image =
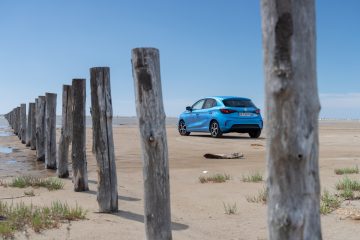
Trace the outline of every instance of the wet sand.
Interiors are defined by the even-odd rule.
[[[219,139],[210,138],[208,134],[192,134],[187,137],[180,136],[174,124],[168,124],[167,129],[170,167],[171,199],[173,230],[173,239],[267,239],[266,204],[247,202],[246,197],[255,195],[263,188],[265,183],[242,183],[242,176],[257,171],[266,176],[265,149],[265,138],[264,134],[258,139],[251,139],[245,134],[228,134]],[[48,230],[39,235],[30,231],[31,239],[65,239],[67,235],[69,239],[120,239],[144,239],[143,210],[143,192],[141,152],[137,125],[114,125],[114,140],[118,179],[119,205],[120,212],[113,214],[99,214],[96,199],[96,162],[91,150],[91,128],[87,128],[87,154],[90,192],[74,193],[71,179],[65,179],[65,189],[51,192],[43,189],[34,189],[36,196],[3,201],[32,203],[36,205],[47,205],[57,199],[75,207],[76,203],[88,210],[87,220],[64,224],[58,229]],[[326,121],[320,123],[320,175],[322,188],[334,193],[336,182],[344,177],[334,174],[334,168],[360,166],[360,121]],[[359,222],[347,218],[338,211],[322,217],[323,239],[359,239],[360,231]],[[18,161],[26,161],[37,168],[30,171],[22,169],[13,169],[8,171],[17,174],[31,174],[54,175],[53,171],[41,169],[43,164],[35,161],[35,153],[20,143],[16,136],[0,137],[0,146],[10,146],[18,150],[8,154],[0,155],[0,159],[14,159]],[[231,181],[219,184],[201,184],[198,177],[204,175],[203,171],[208,171],[207,174],[218,173],[226,173],[231,175]],[[242,159],[230,159],[224,160],[206,159],[202,156],[206,153],[231,153],[240,152],[246,156]],[[1,188],[0,198],[22,196],[25,189]],[[224,215],[224,204],[237,204],[238,213],[234,215]],[[342,204],[342,208],[360,208],[360,201],[347,201]],[[24,233],[17,233],[17,239],[25,239]],[[359,174],[351,176],[359,180]],[[1,178],[9,178],[12,173]],[[60,138],[58,129],[56,138]]]

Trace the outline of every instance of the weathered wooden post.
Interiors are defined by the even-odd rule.
[[[165,125],[165,115],[163,107],[161,86],[160,69],[159,50],[152,48],[137,48],[132,50],[132,60],[134,84],[135,88],[136,109],[140,131],[143,165],[145,215],[145,224],[146,236],[148,240],[163,240],[172,239],[171,226],[170,195],[168,158],[167,140]]]
[[[30,137],[31,125],[30,110],[31,111],[30,107],[30,103],[29,102],[28,115],[27,121],[26,134],[26,147],[29,147],[30,145],[30,139],[31,141]]]
[[[72,100],[71,85],[63,85],[62,104],[62,124],[60,140],[59,139],[58,159],[57,163],[58,165],[57,170],[57,174],[59,178],[67,178],[69,175],[68,166],[68,162],[69,150],[71,138],[71,130],[70,125],[72,124],[71,120],[72,110]]]
[[[16,134],[20,139],[20,124],[21,126],[20,121],[20,107],[17,107],[16,110],[16,116],[15,114],[16,118],[16,124],[15,122],[16,130]]]
[[[13,111],[12,121],[12,125],[14,132],[15,136],[17,134],[16,125],[16,116],[17,108],[14,108]]]
[[[86,158],[86,117],[85,113],[86,95],[86,79],[73,79],[72,83],[73,117],[73,126],[72,153],[72,161],[73,175],[74,191],[78,192],[81,191],[88,191],[87,163]]]
[[[20,124],[21,126],[20,121],[20,107],[18,107],[20,106],[16,107],[16,126],[17,132],[16,130],[16,134],[20,139],[19,133],[20,135]]]
[[[46,93],[45,96],[46,100],[45,113],[45,133],[44,131],[45,139],[44,145],[45,155],[45,167],[48,169],[56,169],[56,102],[57,94],[53,93]]]
[[[19,139],[21,139],[21,107],[17,107],[17,115],[16,113],[17,121],[17,134]]]
[[[27,130],[26,137],[26,146],[30,148],[32,136],[32,122],[33,118],[32,117],[34,113],[35,109],[35,103],[29,103],[28,116],[28,122],[26,130]]]
[[[45,142],[45,111],[46,101],[45,96],[40,96],[39,95],[38,100],[36,107],[36,144],[37,156],[37,160],[44,161],[45,161],[45,148],[44,150]]]
[[[20,132],[19,136],[22,143],[25,144],[26,142],[26,104],[21,104],[20,107]]]
[[[18,137],[21,141],[21,107],[17,107],[17,127]]]
[[[13,110],[12,110],[9,115],[9,123],[12,129],[13,129],[12,121],[13,115]]]
[[[10,111],[9,116],[9,124],[12,129],[12,115],[13,111]]]
[[[31,133],[30,148],[31,150],[35,150],[36,148],[36,107],[38,100],[36,97],[35,102],[35,103],[30,104],[30,113],[29,118],[31,118]]]
[[[14,131],[15,133],[14,126],[14,117],[15,109],[13,109],[10,114],[10,123],[11,127]]]
[[[266,155],[268,170],[268,213],[269,239],[322,239],[319,208],[320,189],[318,159],[318,115],[320,108],[317,89],[316,70],[316,42],[315,19],[315,0],[262,0],[262,31],[263,35],[266,101],[267,147]]]
[[[112,125],[112,106],[110,80],[110,69],[107,67],[90,68],[91,84],[91,99],[92,107],[91,105],[93,132],[93,138],[98,170],[97,200],[99,205],[99,212],[110,212],[118,210],[118,203],[117,180],[114,147]]]

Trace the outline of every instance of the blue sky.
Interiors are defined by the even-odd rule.
[[[265,101],[264,96],[263,62],[261,33],[260,4],[258,0],[187,0],[179,1],[157,0],[153,1],[143,0],[112,1],[70,0],[55,1],[41,0],[0,0],[0,81],[1,85],[0,102],[0,113],[5,113],[21,103],[28,103],[46,92],[58,92],[58,106],[57,113],[61,114],[61,93],[63,84],[71,84],[72,78],[86,78],[89,82],[89,68],[97,66],[109,66],[111,70],[111,79],[114,115],[135,116],[133,80],[130,61],[132,48],[141,47],[155,47],[160,50],[161,72],[164,102],[165,109],[167,116],[176,116],[197,99],[209,95],[236,95],[251,98],[262,109]],[[317,0],[317,57],[319,94],[322,106],[321,117],[338,118],[360,118],[360,26],[360,0],[338,1]],[[86,103],[90,106],[89,83]]]

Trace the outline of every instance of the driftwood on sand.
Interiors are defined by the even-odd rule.
[[[204,154],[205,159],[206,158],[213,159],[237,159],[242,158],[245,156],[241,153],[237,153],[221,154],[217,154],[208,153]]]

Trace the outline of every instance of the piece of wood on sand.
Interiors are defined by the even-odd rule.
[[[100,212],[112,212],[118,210],[118,201],[117,180],[115,160],[113,136],[112,123],[113,112],[112,111],[111,89],[110,82],[110,69],[107,67],[90,68],[91,84],[91,103],[93,130],[94,147],[97,163],[98,171],[97,199]]]
[[[217,154],[208,153],[204,154],[205,159],[206,158],[213,159],[239,159],[244,157],[245,156],[241,153],[237,153],[221,154]]]
[[[137,48],[132,50],[132,63],[135,92],[136,108],[140,133],[140,138],[142,150],[144,187],[145,221],[145,226],[146,238],[149,240],[164,240],[172,239],[171,226],[170,197],[168,153],[165,123],[165,115],[163,105],[161,85],[159,50],[152,48]]]
[[[89,190],[88,185],[87,167],[86,152],[86,117],[85,113],[86,95],[86,79],[72,79],[72,89],[73,119],[73,126],[72,153],[72,163],[73,175],[74,191],[78,192],[83,191]]]

